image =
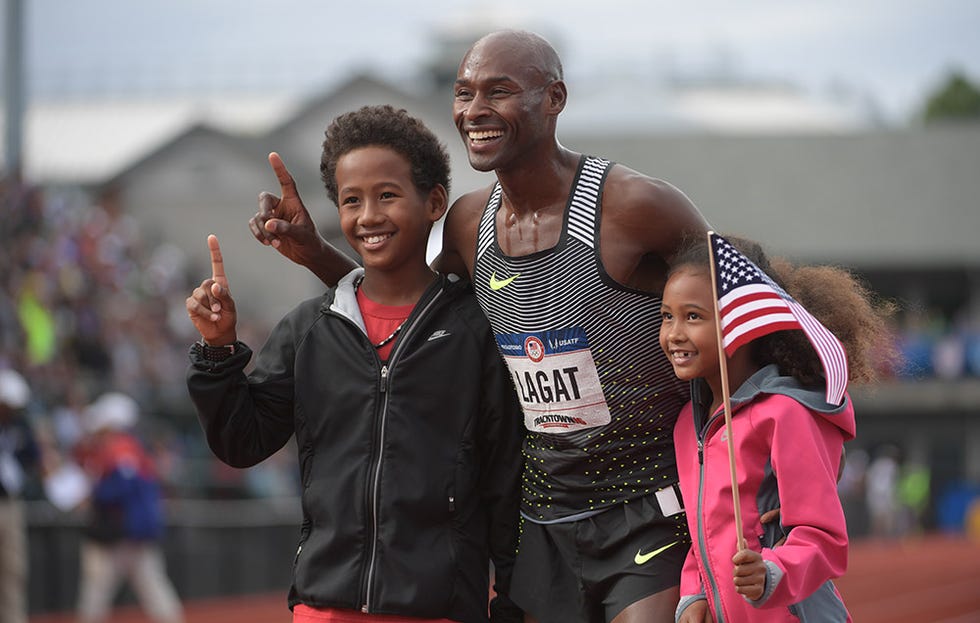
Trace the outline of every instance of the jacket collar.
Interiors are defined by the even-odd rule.
[[[366,329],[356,297],[356,287],[363,278],[364,272],[364,267],[355,267],[340,280],[332,292],[332,300],[329,292],[322,307],[349,319],[362,329],[366,334]],[[440,274],[421,297],[418,304],[422,304],[426,302],[442,289],[467,287],[467,282],[454,274],[444,275]]]
[[[749,401],[761,394],[779,394],[789,396],[809,409],[821,413],[829,415],[839,413],[844,410],[848,402],[847,396],[839,405],[827,403],[825,399],[825,390],[821,387],[810,387],[802,385],[793,377],[780,375],[777,366],[772,363],[760,369],[742,384],[734,393],[731,398],[733,404],[741,404]]]
[[[357,302],[355,285],[363,278],[364,272],[363,267],[356,267],[341,279],[334,290],[332,302],[329,298],[324,302],[329,304],[329,310],[351,320],[366,333],[365,325]]]
[[[850,410],[850,399],[846,394],[844,399],[838,406],[826,402],[824,388],[815,388],[802,385],[793,377],[780,375],[778,368],[774,363],[761,368],[752,375],[731,395],[730,400],[733,413],[741,406],[750,402],[759,396],[778,394],[790,397],[809,409],[825,416],[831,416]],[[714,414],[706,413],[710,407],[713,397],[707,383],[701,378],[691,381],[691,396],[696,422],[702,423]]]

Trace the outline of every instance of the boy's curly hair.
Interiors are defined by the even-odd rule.
[[[897,349],[890,340],[887,319],[894,313],[895,305],[879,299],[849,271],[836,266],[796,266],[785,260],[777,258],[770,261],[759,244],[743,238],[725,235],[725,239],[767,274],[841,341],[847,354],[850,382],[871,382],[877,379],[881,370],[898,361]],[[775,363],[782,374],[794,377],[803,384],[812,386],[823,384],[823,367],[817,354],[802,330],[775,331],[749,343],[753,361],[760,366]],[[685,266],[709,270],[709,252],[706,238],[688,241],[672,262],[670,272],[674,272]]]
[[[450,164],[446,149],[434,134],[419,120],[411,116],[403,109],[396,109],[389,105],[363,106],[358,110],[340,115],[333,120],[326,130],[320,165],[321,177],[329,197],[334,203],[338,203],[338,191],[336,177],[336,166],[340,157],[353,150],[364,147],[376,146],[389,148],[404,156],[410,164],[414,186],[422,193],[427,193],[438,185],[444,186],[448,193],[450,185]]]

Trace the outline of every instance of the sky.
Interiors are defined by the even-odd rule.
[[[340,2],[333,0],[91,0],[84,2],[24,0],[28,94],[30,99],[139,95],[230,90],[291,96],[316,92],[358,70],[369,69],[389,78],[409,77],[435,53],[435,34],[465,27],[480,32],[506,26],[533,29],[553,41],[562,56],[571,90],[599,75],[621,74],[641,79],[718,74],[791,84],[818,95],[839,91],[870,96],[886,118],[904,120],[921,108],[925,96],[955,67],[980,82],[980,3],[975,0],[692,0],[684,2],[657,0],[501,0],[494,2],[471,0],[363,0]]]

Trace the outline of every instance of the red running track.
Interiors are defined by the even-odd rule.
[[[980,623],[980,543],[953,536],[931,535],[899,541],[860,541],[852,543],[848,573],[836,582],[856,623]],[[285,587],[282,592],[269,595],[239,596],[185,602],[186,623],[290,623],[291,617],[285,604]],[[137,608],[128,606],[116,610],[107,623],[151,623]],[[72,613],[33,615],[29,623],[75,623]]]

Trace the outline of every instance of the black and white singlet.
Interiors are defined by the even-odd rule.
[[[525,424],[529,432],[526,448],[522,511],[529,520],[543,523],[584,517],[621,502],[647,496],[678,481],[671,432],[680,408],[687,399],[687,385],[677,380],[658,343],[661,298],[617,284],[603,269],[599,253],[599,228],[602,190],[611,162],[583,156],[566,209],[561,237],[555,247],[521,257],[506,257],[500,249],[495,225],[502,187],[497,183],[481,218],[473,280],[476,295],[490,321],[524,409]]]

